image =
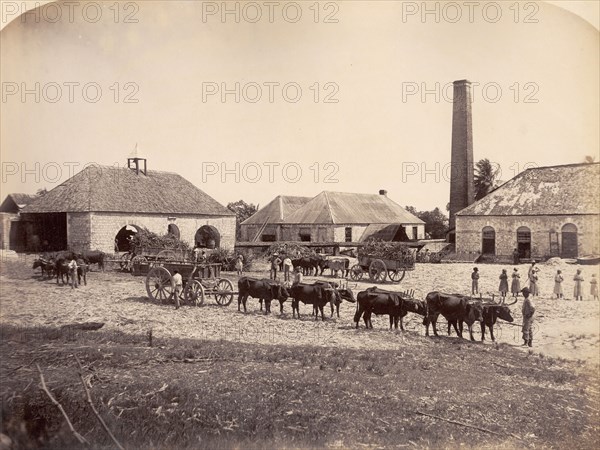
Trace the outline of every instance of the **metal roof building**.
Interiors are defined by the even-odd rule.
[[[380,191],[380,195],[324,191],[313,198],[293,197],[294,201],[285,201],[285,197],[278,197],[254,215],[242,223],[242,239],[249,241],[257,240],[269,242],[274,241],[348,242],[357,242],[377,233],[378,237],[389,240],[399,240],[420,239],[424,238],[424,222],[387,197],[387,191]],[[286,208],[276,207],[282,202],[286,203]]]

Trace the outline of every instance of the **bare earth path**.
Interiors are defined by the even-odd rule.
[[[274,303],[270,317],[261,314],[256,300],[249,299],[249,314],[237,312],[237,297],[229,307],[219,307],[210,296],[202,307],[184,307],[177,311],[171,306],[157,304],[146,297],[144,278],[112,271],[90,273],[88,285],[74,290],[67,286],[58,286],[54,280],[41,280],[38,273],[32,272],[30,259],[4,259],[0,275],[0,323],[24,326],[59,326],[73,322],[90,321],[106,322],[105,329],[145,335],[151,328],[155,337],[180,337],[280,345],[314,345],[351,348],[401,350],[403,346],[420,346],[425,338],[420,318],[409,314],[405,333],[388,331],[388,316],[374,318],[374,331],[355,330],[353,325],[354,305],[347,303],[341,304],[341,318],[315,321],[308,307],[301,307],[302,320],[292,319],[290,303],[286,303],[283,316],[279,316],[279,306]],[[598,266],[583,267],[586,302],[572,301],[572,278],[578,266],[560,262],[556,265],[540,264],[541,297],[534,300],[537,309],[534,351],[557,357],[582,360],[598,365],[600,342],[600,304],[589,297],[589,282],[592,273],[598,273]],[[416,270],[408,273],[401,284],[384,284],[385,289],[400,290],[415,289],[415,297],[422,298],[433,289],[448,292],[469,293],[471,264],[417,264]],[[520,300],[512,309],[516,325],[501,323],[496,332],[497,342],[517,347],[521,345],[520,330]],[[502,267],[512,271],[512,266],[494,265],[479,265],[481,292],[496,292]],[[555,269],[562,269],[565,276],[564,289],[568,300],[551,300]],[[373,285],[368,282],[350,283],[355,293]],[[527,277],[527,264],[519,267],[523,283]],[[223,273],[236,286],[237,279],[233,273]],[[442,320],[439,330],[445,335],[445,324]],[[248,275],[264,277],[263,272]],[[476,338],[481,337],[477,329]],[[326,276],[318,278],[334,279]]]

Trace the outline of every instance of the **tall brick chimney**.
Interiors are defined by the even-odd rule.
[[[455,226],[455,214],[474,202],[474,184],[473,180],[474,174],[473,147],[471,96],[471,83],[467,80],[454,81],[453,100],[452,135],[451,154],[451,172],[449,218],[449,226],[452,231]],[[450,240],[453,241],[453,232],[451,231]]]

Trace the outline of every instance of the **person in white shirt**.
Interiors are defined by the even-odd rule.
[[[290,282],[290,273],[293,269],[293,265],[291,260],[289,256],[287,255],[286,255],[283,261],[284,275],[284,281]]]
[[[180,305],[180,297],[183,287],[183,282],[182,277],[178,270],[175,270],[171,281],[174,294],[175,295],[176,309],[179,309]]]
[[[69,271],[69,275],[71,278],[71,283],[72,289],[78,287],[77,276],[77,270],[78,268],[77,263],[75,258],[72,258],[70,262],[68,264]]]

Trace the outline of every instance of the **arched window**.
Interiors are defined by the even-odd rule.
[[[180,237],[180,231],[176,224],[169,224],[167,230],[168,234],[172,235],[176,238],[179,239]]]
[[[115,238],[115,252],[125,252],[133,250],[131,243],[133,238],[138,231],[139,227],[135,225],[126,225],[120,229]]]
[[[209,225],[204,225],[198,229],[195,235],[195,242],[196,246],[206,248],[210,248],[212,249],[220,247],[220,234],[218,230],[213,226]]]
[[[519,254],[519,258],[527,259],[531,258],[531,232],[529,228],[525,226],[522,226],[517,229],[517,247]]]
[[[561,229],[561,236],[562,246],[561,257],[566,258],[576,258],[578,255],[577,227],[573,224],[569,223],[564,225]]]
[[[482,229],[482,254],[495,255],[496,251],[495,250],[495,229],[489,226],[487,226]]]

